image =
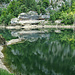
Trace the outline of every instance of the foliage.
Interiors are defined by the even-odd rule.
[[[15,75],[7,72],[7,71],[0,68],[0,75]]]
[[[0,0],[0,3],[5,2],[5,3],[9,3],[11,1],[9,0]]]
[[[72,0],[72,7],[71,8],[74,13],[75,11],[75,0]]]
[[[46,8],[49,6],[49,0],[43,0],[42,3],[43,1],[42,6]]]
[[[5,64],[9,65],[9,66],[12,71],[16,72],[16,75],[26,74],[27,75],[27,74],[30,75],[39,75],[37,74],[42,75],[53,75],[54,73],[60,75],[57,73],[60,73],[64,75],[75,75],[75,73],[74,69],[71,69],[71,67],[75,65],[75,63],[73,62],[75,62],[74,58],[75,56],[74,54],[75,50],[74,52],[75,48],[75,41],[74,37],[75,37],[73,34],[73,31],[71,30],[65,29],[67,30],[63,29],[60,31],[63,33],[58,34],[52,31],[56,31],[54,30],[53,30],[50,32],[44,35],[48,37],[45,38],[45,36],[43,39],[42,35],[40,39],[40,37],[36,40],[32,42],[30,42],[31,38],[27,38],[29,39],[29,41],[27,40],[20,43],[19,43],[12,45],[9,46],[5,48],[4,52],[3,52],[5,56],[5,60],[7,63]],[[38,69],[40,67],[42,71],[43,70],[45,71],[43,72]],[[13,67],[14,65],[15,69],[11,68]],[[42,68],[41,67],[44,67],[44,69]],[[13,64],[12,62],[13,59]],[[35,37],[34,35],[33,37]],[[13,66],[11,66],[12,64]],[[58,70],[57,68],[58,66]],[[46,71],[47,69],[47,73]],[[63,69],[65,70],[62,70]]]
[[[7,8],[7,12],[12,14],[17,17],[20,12],[21,12],[20,7],[20,3],[16,1],[12,1]]]
[[[73,13],[72,12],[68,14],[66,13],[65,13],[61,16],[63,20],[62,23],[67,24],[73,24],[74,20]]]
[[[14,37],[12,36],[10,31],[6,29],[0,29],[0,35],[1,35],[6,39],[4,40],[8,41],[12,39],[16,39],[18,37]]]
[[[10,20],[14,17],[13,15],[9,13],[7,16],[7,14],[3,15],[1,15],[0,19],[0,23],[4,23],[5,25],[9,25],[10,24]]]
[[[21,9],[22,12],[28,12],[28,10],[26,6],[25,5],[21,5],[20,9]]]
[[[52,20],[54,23],[55,20],[60,19],[62,20],[62,23],[66,24],[64,25],[73,24],[74,20],[74,16],[75,8],[75,4],[74,0],[72,0],[72,6],[70,6],[68,2],[65,2],[65,4],[63,4],[61,8],[58,12],[51,10],[50,13],[51,11],[50,20]]]
[[[41,7],[40,10],[42,14],[45,14],[46,12],[44,7]]]
[[[50,20],[54,21],[53,22],[58,19],[60,19],[61,12],[59,10],[58,12],[54,11],[49,11],[53,14],[50,15]]]

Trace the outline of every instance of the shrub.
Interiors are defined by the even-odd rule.
[[[35,9],[39,15],[40,13],[40,5],[37,5],[36,9]]]
[[[67,25],[68,24],[73,24],[74,20],[73,13],[72,12],[70,13],[66,15],[68,16],[65,16],[62,22],[63,23]]]
[[[54,14],[53,14],[51,15],[50,16],[50,21],[51,19],[53,23],[56,19]]]
[[[2,2],[9,3],[11,1],[9,0],[0,0],[0,4]]]
[[[20,10],[21,8],[21,12],[28,12],[28,10],[26,6],[25,5],[21,5]]]
[[[45,14],[46,12],[45,8],[43,7],[41,7],[40,10],[42,14]]]
[[[53,22],[58,19],[60,19],[61,12],[60,11],[56,12],[53,11],[53,14],[50,15],[50,20],[54,21]]]
[[[43,0],[43,2],[42,6],[46,8],[49,6],[49,0]]]
[[[15,17],[13,15],[9,13],[6,17],[4,22],[7,26],[8,25],[10,24],[10,20]]]
[[[4,17],[4,15],[1,15],[0,19],[0,23],[4,23],[6,25],[10,24],[10,22],[11,18],[15,17],[13,15],[9,13],[7,16],[7,13]]]
[[[65,19],[66,18],[68,14],[63,12],[63,10],[60,17],[60,19]]]
[[[19,6],[19,2],[15,1],[12,1],[7,8],[7,12],[12,14],[17,17],[18,15],[21,11]]]

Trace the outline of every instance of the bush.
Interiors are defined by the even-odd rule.
[[[40,5],[37,5],[36,9],[35,9],[39,15],[40,13]]]
[[[13,15],[9,13],[6,17],[4,22],[7,26],[8,25],[10,24],[10,20],[15,17]]]
[[[66,15],[68,16],[65,16],[62,22],[63,23],[67,25],[68,24],[73,24],[74,20],[73,13],[72,12],[70,13]]]
[[[40,10],[42,14],[45,14],[46,12],[45,8],[43,7],[41,7]]]
[[[21,11],[20,8],[20,4],[19,6],[20,3],[16,1],[12,1],[7,8],[7,12],[12,14],[17,17],[18,15],[18,13],[19,15]]]
[[[63,10],[60,17],[60,19],[65,19],[66,18],[68,14],[63,12]]]
[[[0,0],[0,4],[2,2],[9,3],[11,1],[9,0]]]
[[[43,0],[43,2],[42,6],[46,8],[49,6],[49,0]]]
[[[1,15],[0,19],[0,23],[4,23],[6,25],[10,24],[10,20],[14,17],[13,15],[9,13],[7,16],[7,13],[4,17],[4,15]]]
[[[28,10],[26,6],[25,5],[21,5],[20,10],[21,8],[21,12],[28,12]]]
[[[50,20],[54,21],[53,22],[58,19],[60,19],[61,12],[60,11],[56,12],[57,11],[54,12],[53,10],[53,14],[50,15]]]

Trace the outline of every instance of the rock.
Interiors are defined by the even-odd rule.
[[[13,39],[8,42],[7,41],[7,45],[15,44],[21,41],[21,39]]]
[[[1,47],[0,45],[0,59],[4,57],[3,53],[1,52],[3,49],[2,45]]]
[[[38,15],[38,13],[34,11],[30,11],[27,13],[21,13],[18,17],[19,20],[35,20],[39,19],[40,15]]]
[[[31,15],[38,15],[38,13],[34,11],[29,11],[28,14]]]
[[[18,18],[12,18],[11,20],[11,24],[17,24],[19,20]]]
[[[60,24],[62,20],[56,20],[55,22],[56,24]]]
[[[37,24],[41,22],[38,20],[22,20],[18,22],[20,23],[19,24],[25,25],[26,24]]]
[[[42,21],[39,20],[43,19],[41,20],[49,19],[50,18],[50,14],[48,13],[44,15],[38,15],[38,13],[34,11],[30,11],[27,13],[23,13],[19,14],[18,18],[15,18],[11,19],[11,24],[14,24],[12,25],[17,24],[23,24],[21,25],[30,24],[38,24]]]
[[[41,17],[39,18],[44,19],[49,19],[50,18],[50,14],[48,13],[45,15],[41,15]]]
[[[61,30],[55,30],[56,33],[61,33]]]
[[[21,20],[28,20],[29,18],[29,16],[25,13],[21,13],[20,15],[19,13],[18,19]]]

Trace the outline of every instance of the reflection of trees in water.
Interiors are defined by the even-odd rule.
[[[75,34],[75,26],[73,29],[73,33]]]
[[[11,35],[11,31],[6,29],[0,29],[0,33],[5,39],[6,40],[10,40],[16,38]]]
[[[75,75],[75,71],[74,67],[75,63],[73,62],[75,62],[74,57],[75,57],[73,53],[74,53],[70,46],[71,45],[67,42],[60,42],[60,39],[58,36],[58,34],[56,37],[56,34],[53,34],[50,38],[50,39],[43,38],[41,39],[36,40],[38,41],[32,42],[26,41],[23,43],[13,45],[8,47],[5,51],[6,54],[9,54],[7,55],[6,56],[6,60],[7,60],[9,65],[12,70],[12,71],[17,72],[17,75],[20,75],[21,72],[21,75],[25,75],[23,74],[30,75],[39,75],[37,74],[42,75]],[[59,39],[59,41],[57,41],[58,39]]]

